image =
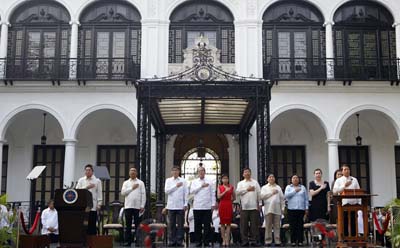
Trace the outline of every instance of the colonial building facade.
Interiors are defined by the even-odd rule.
[[[271,133],[271,156],[267,171],[275,173],[281,186],[285,186],[293,173],[299,175],[306,186],[312,178],[314,169],[321,167],[325,180],[332,181],[334,172],[340,164],[348,163],[364,189],[379,195],[372,200],[373,206],[382,206],[391,199],[400,196],[400,2],[396,0],[330,0],[129,0],[123,1],[67,0],[3,0],[0,9],[1,30],[0,43],[0,129],[1,193],[7,193],[10,201],[44,202],[53,196],[54,190],[77,180],[83,173],[83,166],[88,163],[108,167],[111,179],[105,182],[106,202],[122,199],[119,191],[128,174],[129,167],[136,165],[137,115],[138,107],[134,83],[137,79],[162,77],[181,72],[187,67],[185,58],[199,36],[207,37],[210,46],[217,47],[216,58],[224,70],[241,76],[263,78],[273,83],[270,107]],[[233,184],[240,180],[240,144],[237,136],[223,133],[185,134],[166,136],[166,156],[164,172],[167,178],[172,165],[181,165],[185,177],[191,177],[198,162],[203,161],[210,175],[228,173]],[[257,159],[256,126],[252,127],[248,141],[249,165],[257,175]],[[34,166],[43,164],[48,167],[39,179],[31,183],[24,179]],[[197,153],[200,139],[206,150],[205,158]],[[152,142],[151,168],[155,169],[155,142]],[[152,173],[151,185],[156,185],[157,177]]]

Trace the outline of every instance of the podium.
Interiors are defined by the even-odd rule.
[[[370,200],[371,196],[375,196],[377,195],[367,194],[363,189],[346,189],[339,195],[332,196],[337,199],[338,218],[337,222],[338,242],[336,247],[368,247],[368,236],[369,232],[368,227],[368,208],[370,204]],[[358,231],[357,212],[361,209],[363,216],[363,236],[358,236],[359,230]],[[361,199],[361,204],[352,205],[348,204],[343,206],[342,203],[343,199]],[[355,232],[353,236],[351,229],[351,224],[353,221],[355,224]],[[344,225],[344,213],[347,213],[347,226]],[[345,235],[345,228],[347,228],[347,235]],[[352,213],[354,213],[354,217],[352,221]]]
[[[88,222],[88,213],[93,206],[92,195],[88,190],[84,189],[57,189],[55,193],[55,207],[58,213],[59,231],[59,240],[61,247],[66,246],[70,247],[73,246],[82,247],[86,242],[86,234]]]

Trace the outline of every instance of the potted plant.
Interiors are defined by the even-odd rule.
[[[385,206],[386,210],[390,211],[391,215],[391,219],[390,226],[386,234],[389,238],[391,242],[392,246],[397,248],[400,247],[400,199],[396,198],[395,198]]]

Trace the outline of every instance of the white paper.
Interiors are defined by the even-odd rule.
[[[41,166],[38,166],[34,167],[32,171],[30,172],[26,178],[26,179],[30,180],[37,179],[39,177],[46,167],[45,165]]]

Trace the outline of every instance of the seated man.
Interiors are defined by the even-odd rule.
[[[54,200],[50,200],[48,203],[48,208],[44,209],[41,216],[42,228],[42,234],[45,235],[49,235],[51,242],[54,243],[58,242],[58,233],[59,235],[58,228],[58,216],[57,211],[54,207]]]

